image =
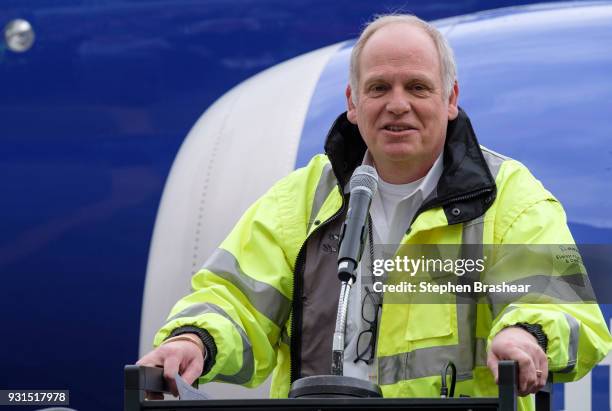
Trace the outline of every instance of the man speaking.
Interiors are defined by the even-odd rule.
[[[372,200],[369,229],[359,276],[371,276],[374,244],[573,244],[561,204],[521,164],[479,146],[467,115],[457,105],[459,90],[453,53],[443,36],[429,24],[411,15],[389,15],[376,18],[364,29],[351,54],[350,83],[346,89],[348,111],[337,118],[327,137],[324,154],[315,156],[308,165],[278,182],[245,213],[230,234],[192,279],[193,293],[178,301],[155,339],[156,349],[143,357],[138,364],[162,366],[170,384],[177,371],[190,383],[199,377],[201,382],[220,381],[256,387],[273,372],[271,397],[286,397],[292,382],[301,377],[329,373],[339,286],[337,275],[337,247],[328,245],[337,239],[347,211],[348,182],[355,168],[363,164],[374,166],[379,176],[379,189]],[[517,300],[495,305],[477,304],[385,304],[377,294],[354,286],[345,351],[345,374],[379,383],[385,397],[437,397],[440,392],[440,371],[448,360],[456,363],[458,376],[457,395],[496,396],[497,361],[511,359],[519,363],[519,392],[522,397],[540,390],[551,371],[558,382],[578,380],[610,351],[612,340],[597,304],[527,304]],[[521,398],[521,409],[532,409],[532,401]],[[551,273],[539,272],[554,281],[563,281]]]

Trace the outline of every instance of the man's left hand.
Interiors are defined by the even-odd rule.
[[[522,328],[516,327],[508,327],[499,332],[493,339],[487,357],[487,365],[494,377],[497,384],[498,382],[498,362],[501,360],[517,360],[519,367],[519,395],[524,396],[538,391],[545,385],[548,375],[548,367],[547,356],[537,342],[536,338]]]

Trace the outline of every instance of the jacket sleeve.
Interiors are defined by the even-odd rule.
[[[489,345],[495,335],[504,328],[519,323],[540,324],[548,339],[547,355],[550,369],[554,373],[554,382],[567,382],[577,380],[586,374],[607,355],[612,347],[612,338],[589,283],[586,271],[567,225],[565,213],[559,202],[529,175],[528,183],[537,184],[541,191],[547,194],[543,197],[535,196],[527,199],[527,206],[508,211],[511,220],[499,234],[501,239],[495,259],[498,263],[493,276],[506,279],[519,284],[530,285],[529,294],[514,300],[508,298],[493,305],[494,318],[488,339]]]
[[[199,334],[207,346],[209,355],[200,383],[212,381],[227,382],[253,387],[264,381],[276,365],[276,350],[280,335],[289,318],[291,306],[293,268],[294,264],[291,238],[301,238],[298,233],[300,225],[286,210],[293,210],[285,192],[287,181],[280,181],[247,210],[225,240],[192,278],[192,293],[181,299],[173,308],[165,324],[156,334],[154,342],[155,347],[177,331],[201,330]]]

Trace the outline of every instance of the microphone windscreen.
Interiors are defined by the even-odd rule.
[[[372,192],[372,196],[376,192],[378,183],[378,176],[376,171],[373,166],[366,165],[362,165],[356,168],[350,180],[350,191],[352,192],[354,189],[359,187],[361,189],[365,188]]]

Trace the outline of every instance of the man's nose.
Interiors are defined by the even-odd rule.
[[[410,111],[411,107],[408,97],[402,90],[393,90],[389,97],[391,97],[387,103],[386,109],[390,112],[396,115],[400,115]]]

